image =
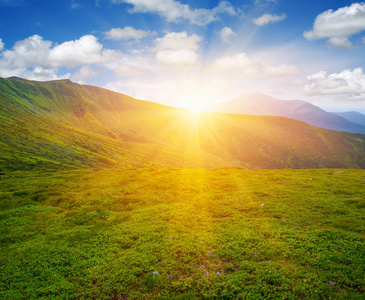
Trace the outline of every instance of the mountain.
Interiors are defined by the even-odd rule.
[[[0,78],[0,170],[15,170],[63,168],[103,168],[107,167],[120,168],[205,168],[238,167],[252,169],[277,168],[365,168],[365,135],[347,133],[321,129],[293,119],[274,116],[262,116],[231,114],[211,112],[193,113],[187,110],[134,99],[128,96],[97,87],[76,84],[68,80],[42,82],[30,81],[14,77],[6,79]]]
[[[335,114],[342,117],[351,122],[354,123],[358,124],[362,126],[365,126],[365,115],[362,114],[358,112],[353,111],[350,111],[346,112],[336,112],[332,114]]]
[[[327,112],[320,108],[307,102],[300,100],[280,100],[258,93],[248,93],[246,94],[227,102],[221,103],[211,108],[210,110],[219,112],[232,113],[237,113],[259,115],[269,115],[286,117],[302,121],[315,126],[327,129],[365,134],[365,123],[354,122],[353,118],[346,117],[343,115]]]

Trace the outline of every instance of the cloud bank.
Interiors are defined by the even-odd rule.
[[[322,39],[328,39],[328,45],[332,47],[341,48],[348,48],[353,46],[352,43],[349,39],[352,35],[365,31],[365,3],[354,3],[350,6],[346,6],[335,11],[331,9],[319,14],[316,18],[313,25],[313,29],[303,33],[304,37],[309,40]]]
[[[365,100],[365,75],[362,68],[356,68],[351,71],[350,69],[346,69],[339,73],[334,73],[327,76],[327,72],[323,71],[318,72],[307,77],[307,83],[305,86],[305,93],[310,96],[317,95],[345,95],[349,96],[353,100]]]
[[[195,25],[204,26],[219,19],[219,15],[225,14],[232,15],[236,15],[236,11],[230,2],[224,1],[219,2],[218,6],[212,9],[191,9],[189,5],[185,4],[181,4],[181,2],[173,0],[111,0],[111,2],[116,4],[123,3],[131,4],[134,7],[128,11],[131,13],[155,13],[163,17],[169,22],[178,22],[182,20],[186,20]]]
[[[0,77],[18,76],[30,79],[43,80],[50,80],[57,79],[57,73],[59,68],[73,68],[93,64],[102,64],[116,57],[120,57],[121,53],[115,50],[103,49],[103,45],[99,43],[96,37],[92,35],[86,35],[76,40],[68,41],[58,45],[54,45],[51,41],[47,41],[38,35],[34,35],[25,39],[15,43],[11,50],[5,50],[1,53],[0,60]],[[62,78],[69,77],[69,75],[63,75]]]

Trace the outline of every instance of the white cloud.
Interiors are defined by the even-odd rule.
[[[88,64],[98,63],[106,60],[108,58],[104,56],[102,51],[103,45],[98,42],[96,37],[92,35],[86,35],[77,40],[65,42],[61,44],[56,46],[50,51],[49,56],[49,62],[52,66],[57,68],[62,66],[69,67],[75,67],[83,65]]]
[[[310,96],[315,95],[343,95],[354,96],[351,98],[356,99],[354,98],[365,100],[365,75],[362,68],[356,68],[352,71],[348,69],[344,70],[340,73],[334,73],[327,76],[327,72],[323,71],[318,72],[307,77],[307,83],[305,86],[305,93]]]
[[[262,26],[266,25],[270,23],[276,23],[281,21],[285,19],[288,16],[284,13],[280,14],[282,15],[270,14],[265,14],[258,18],[252,20],[255,25]]]
[[[66,79],[70,78],[71,73],[68,73],[64,75],[58,76],[54,70],[46,69],[45,69],[41,67],[35,67],[32,71],[26,70],[22,75],[22,76],[28,78],[26,79],[41,81],[46,81],[60,79]]]
[[[11,50],[5,50],[2,54],[2,58],[0,58],[0,68],[23,68],[39,66],[44,67],[48,67],[48,58],[50,49],[52,42],[48,41],[44,41],[42,37],[38,35],[34,35],[21,41],[16,42]]]
[[[232,56],[225,56],[217,59],[213,64],[213,68],[217,70],[229,72],[241,77],[242,79],[251,78],[267,78],[282,77],[301,74],[302,70],[298,67],[294,65],[283,64],[276,66],[267,66],[257,62],[252,61],[245,53],[241,52]]]
[[[108,59],[97,65],[99,65],[109,70],[113,71],[116,76],[119,77],[137,76],[147,70],[155,70],[155,66],[153,63],[154,59],[150,56],[151,52],[139,51],[132,51],[132,55],[126,55],[119,51],[108,49],[103,49],[103,57]]]
[[[99,43],[95,37],[91,35],[86,35],[77,40],[65,42],[59,45],[55,45],[50,41],[45,41],[40,35],[34,35],[30,37],[15,43],[11,50],[6,50],[1,53],[0,60],[0,76],[6,77],[15,76],[38,80],[51,80],[57,78],[58,69],[62,67],[71,68],[93,64],[104,65],[106,68],[113,69],[120,63],[123,57],[122,52],[109,49],[103,49],[103,45]],[[81,78],[86,74],[85,69],[81,69],[75,75]],[[84,71],[84,75],[79,72]]]
[[[220,35],[219,33],[221,40],[225,43],[229,43],[232,37],[236,36],[236,34],[232,29],[228,27],[224,27],[220,32]]]
[[[128,40],[132,39],[137,40],[137,41],[150,35],[154,35],[157,33],[155,32],[154,32],[139,30],[129,26],[127,26],[122,29],[123,28],[113,28],[109,31],[103,33],[106,37],[106,39],[117,40]]]
[[[352,45],[348,38],[353,35],[361,32],[365,30],[365,3],[354,3],[350,6],[346,6],[335,11],[331,9],[319,14],[316,18],[312,30],[303,33],[304,37],[309,40],[322,39],[328,38],[329,45],[336,47],[351,47]]]
[[[335,48],[350,48],[353,46],[351,42],[347,37],[331,37],[328,41],[328,45]]]
[[[230,2],[224,1],[219,2],[218,6],[212,9],[191,9],[189,5],[183,4],[179,1],[171,0],[111,0],[112,3],[125,3],[133,5],[133,9],[128,10],[132,13],[156,13],[165,18],[170,22],[177,22],[183,20],[187,20],[193,24],[203,26],[219,19],[219,15],[224,14],[235,15],[236,11]]]
[[[362,43],[365,44],[365,37],[362,37]]]
[[[0,50],[1,52],[4,48],[4,42],[3,44],[1,37],[0,40]]]
[[[0,67],[7,68],[23,68],[38,67],[54,69],[62,67],[75,67],[83,65],[102,62],[108,59],[107,55],[109,51],[103,51],[103,47],[93,35],[86,35],[77,40],[65,42],[52,48],[53,43],[50,41],[45,41],[40,35],[34,35],[21,41],[16,42],[11,50],[5,50],[0,59]]]
[[[176,32],[168,33],[162,38],[157,38],[155,41],[156,46],[154,50],[156,51],[156,60],[161,63],[166,64],[178,66],[188,65],[192,65],[198,63],[199,56],[197,52],[196,52],[199,46],[198,44],[201,40],[200,36],[194,34],[190,36],[188,36],[186,31],[177,33]]]
[[[85,84],[86,83],[88,79],[96,77],[99,73],[97,70],[92,69],[89,65],[86,65],[82,67],[71,77],[72,80],[77,82],[81,84]]]
[[[199,36],[194,34],[190,36],[189,37],[186,31],[183,32],[174,32],[168,33],[162,38],[158,38],[155,40],[156,48],[159,49],[166,49],[175,50],[186,49],[193,50],[193,51],[197,50],[199,46],[198,43],[203,39]]]

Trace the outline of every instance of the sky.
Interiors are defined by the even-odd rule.
[[[257,91],[279,99],[302,99],[331,111],[357,110],[365,114],[365,2],[346,1],[249,0],[213,1],[201,0],[0,0],[0,78],[13,76],[42,81],[61,79],[68,79],[81,84],[89,84],[113,90],[137,98],[180,107],[202,109],[211,104],[230,100],[248,92]]]

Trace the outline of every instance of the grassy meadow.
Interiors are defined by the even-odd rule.
[[[365,299],[365,170],[339,169],[294,170],[244,170],[237,168],[214,169],[107,169],[0,172],[0,299]]]

